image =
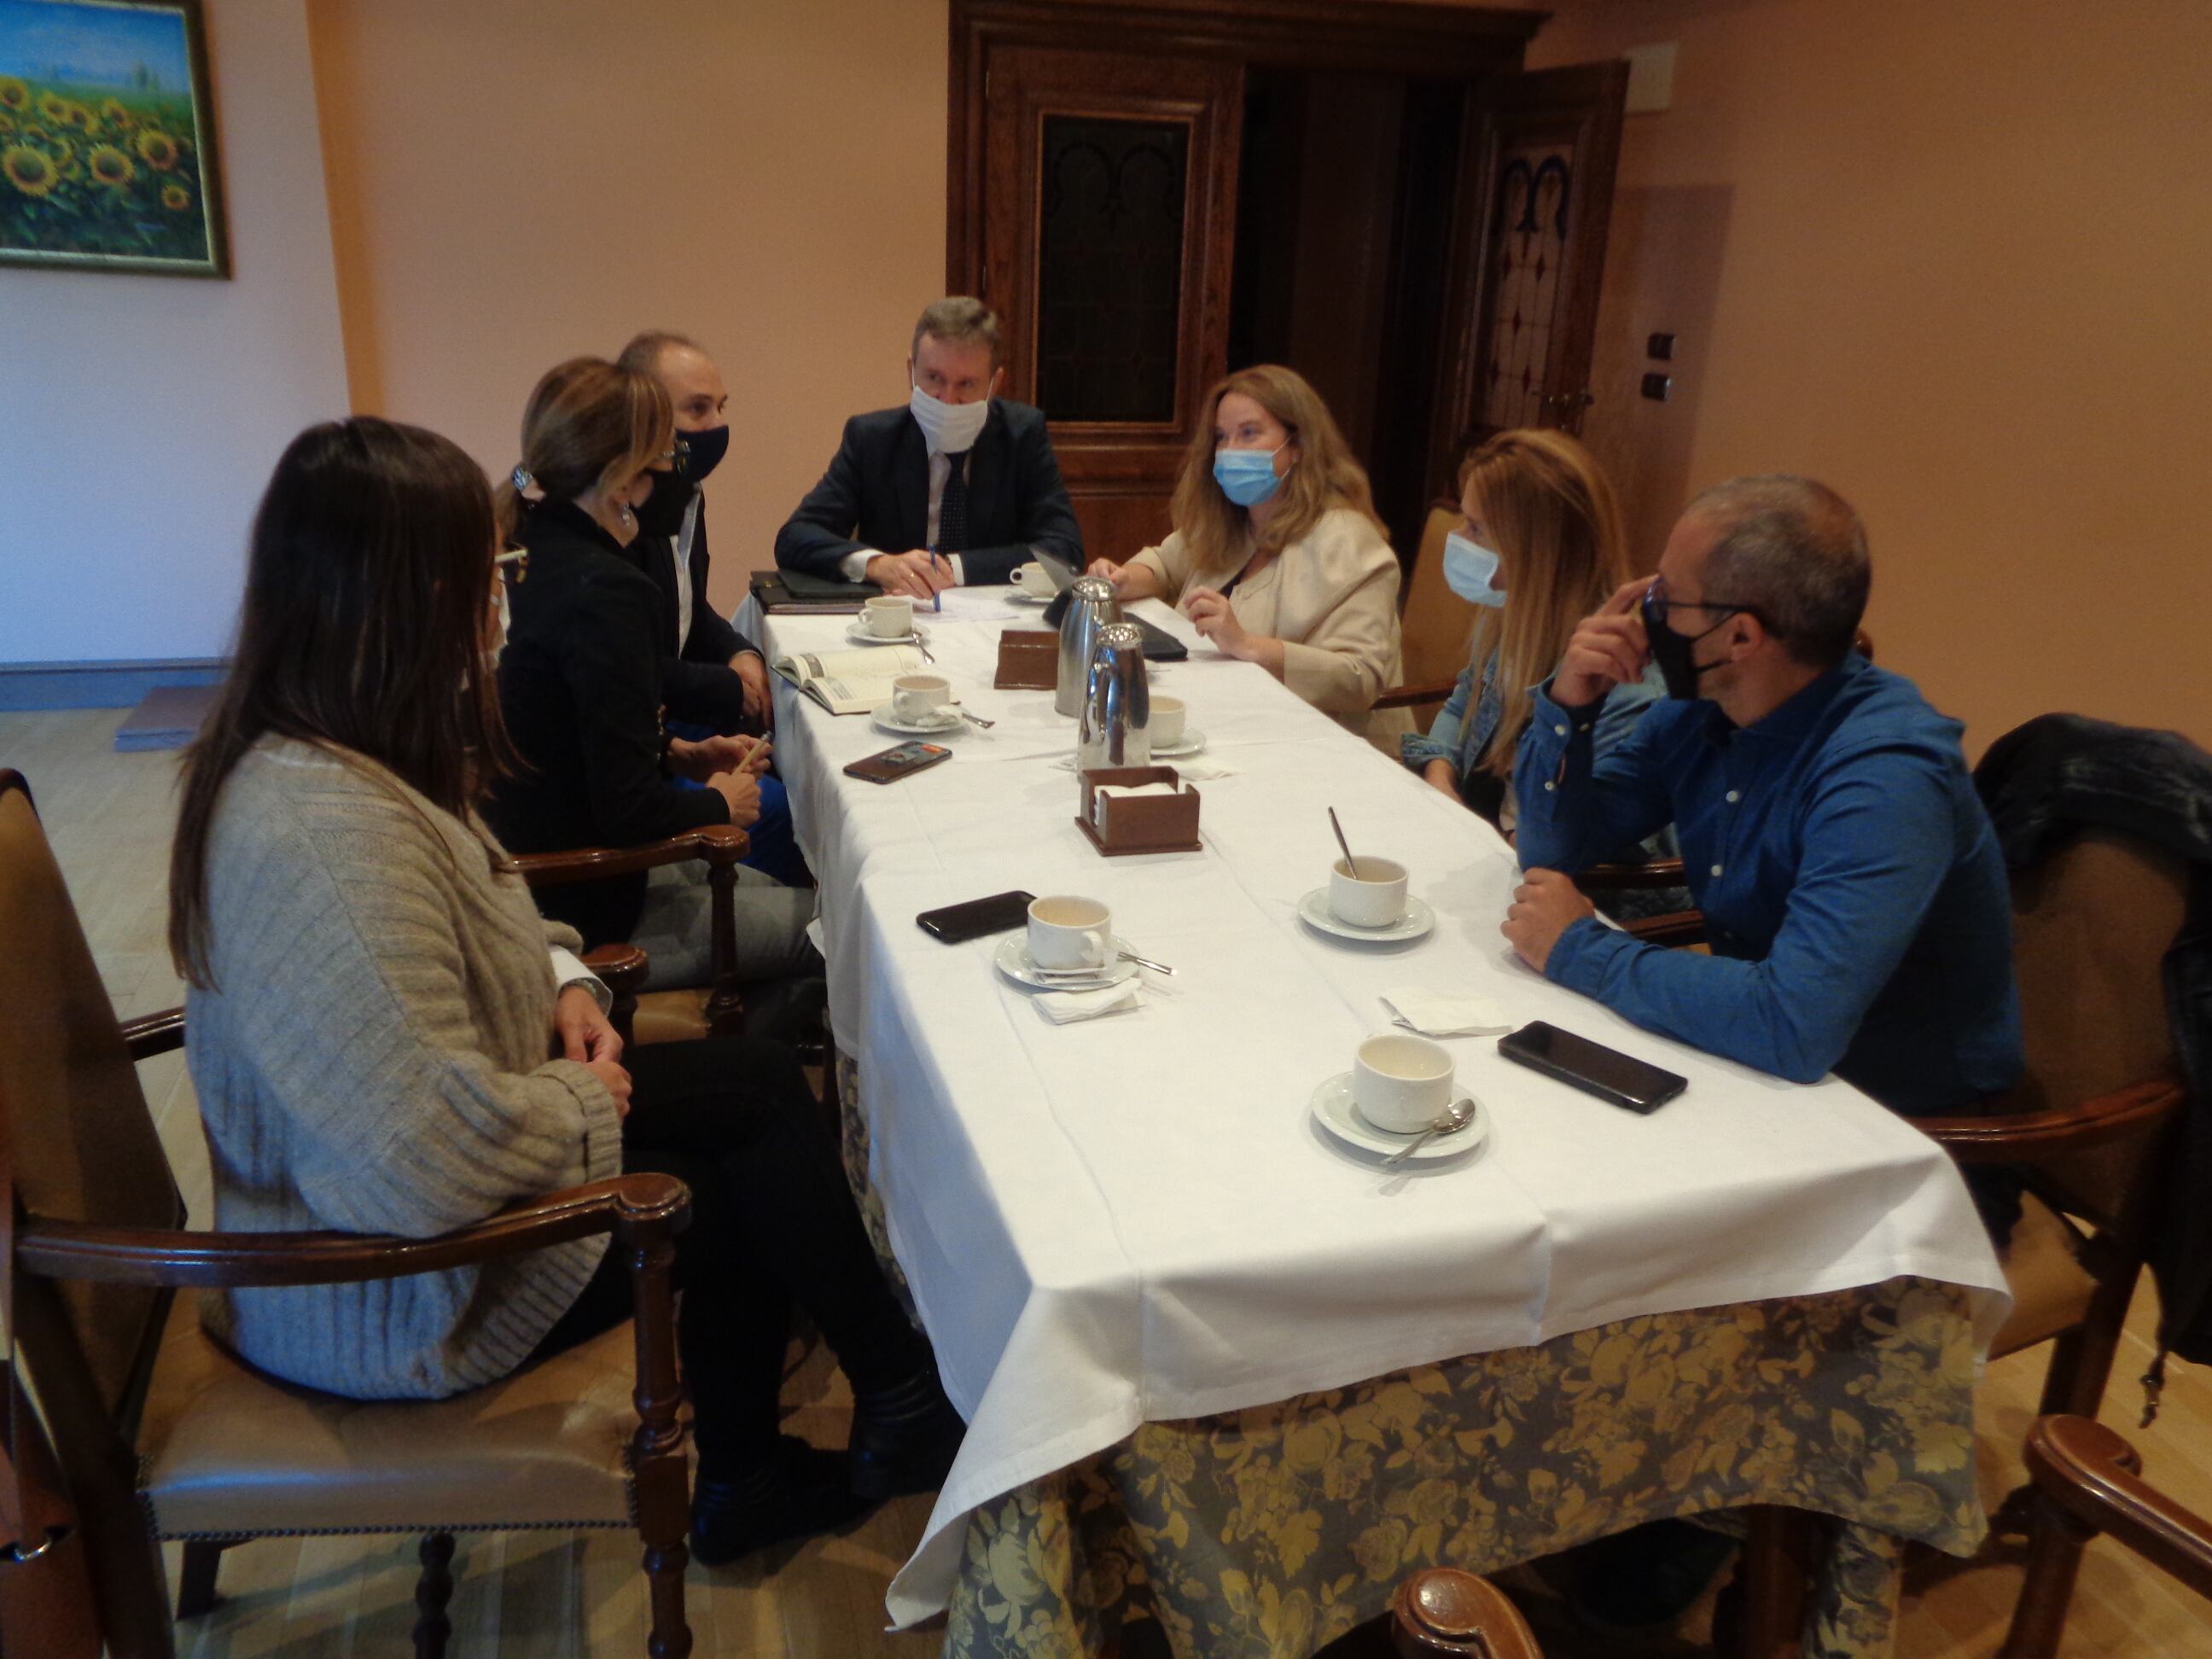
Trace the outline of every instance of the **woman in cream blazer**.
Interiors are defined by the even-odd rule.
[[[1354,733],[1368,734],[1374,699],[1400,678],[1399,565],[1373,514],[1369,483],[1316,392],[1292,369],[1263,364],[1238,371],[1215,386],[1172,501],[1173,532],[1121,566],[1102,559],[1091,570],[1112,580],[1124,601],[1158,596],[1176,604],[1223,654],[1258,664]]]

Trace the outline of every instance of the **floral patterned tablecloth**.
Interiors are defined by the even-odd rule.
[[[970,1516],[944,1651],[962,1659],[1107,1653],[1127,1623],[1157,1619],[1176,1654],[1192,1659],[1299,1659],[1385,1608],[1399,1577],[1440,1563],[1486,1573],[1648,1521],[1763,1504],[1787,1504],[1838,1517],[1804,1632],[1808,1659],[1872,1659],[1890,1650],[1903,1539],[1967,1555],[1985,1532],[1972,1459],[1973,1390],[1978,1370],[1967,1294],[1957,1286],[1905,1277],[1847,1291],[1641,1316],[1523,1347],[1457,1358],[1205,1419],[1146,1423],[1121,1444],[1010,1493]],[[896,1273],[866,1170],[866,1133],[852,1066],[839,1064],[848,1168],[879,1252]]]

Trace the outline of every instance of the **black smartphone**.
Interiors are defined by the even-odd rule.
[[[1534,1022],[1499,1039],[1498,1050],[1504,1056],[1631,1111],[1647,1115],[1687,1088],[1687,1079],[1605,1046],[1541,1022]]]
[[[1013,890],[970,901],[920,914],[915,920],[921,927],[944,943],[959,943],[1025,927],[1028,908],[1035,896],[1025,891]]]
[[[881,785],[894,782],[950,758],[953,751],[947,746],[911,741],[846,765],[842,769],[846,775]]]

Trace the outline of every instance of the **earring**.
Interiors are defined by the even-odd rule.
[[[625,532],[635,529],[636,522],[635,514],[627,504],[619,508],[619,520]]]

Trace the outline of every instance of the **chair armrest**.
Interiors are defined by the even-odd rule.
[[[707,825],[665,840],[628,848],[586,848],[517,855],[513,863],[532,888],[559,886],[641,872],[672,864],[697,860],[713,867],[736,866],[750,853],[750,839],[744,831],[727,823]]]
[[[1705,943],[1707,936],[1707,922],[1702,912],[1694,909],[1649,917],[1630,919],[1620,922],[1621,930],[1643,942],[1674,948]]]
[[[635,994],[643,983],[650,968],[647,955],[642,949],[629,944],[609,944],[596,948],[582,956],[582,963],[598,975],[617,999]]]
[[[2061,1152],[2079,1151],[2147,1132],[2180,1109],[2185,1097],[2179,1079],[2167,1075],[2067,1107],[2024,1113],[2000,1113],[1980,1116],[1925,1118],[1910,1120],[1961,1164],[2023,1162]]]
[[[1449,700],[1456,684],[1456,679],[1413,685],[1403,685],[1387,689],[1380,694],[1371,706],[1375,710],[1413,707],[1432,702],[1440,703]]]
[[[182,1047],[185,1042],[185,1014],[182,1007],[175,1007],[122,1023],[120,1030],[131,1061],[138,1062]]]
[[[2212,1522],[2194,1514],[2139,1478],[2140,1459],[2129,1442],[2100,1423],[2076,1415],[2042,1416],[2032,1426],[2026,1445],[2026,1463],[2034,1485],[2044,1498],[2081,1526],[2108,1535],[2201,1595],[2212,1595]]]
[[[1684,866],[1680,858],[1667,858],[1637,863],[1611,862],[1595,865],[1574,875],[1576,884],[1585,891],[1652,890],[1687,885]]]
[[[15,1237],[15,1260],[26,1271],[50,1279],[155,1286],[264,1286],[368,1281],[468,1266],[604,1232],[635,1244],[671,1237],[690,1219],[690,1194],[680,1180],[659,1174],[636,1173],[605,1179],[509,1206],[483,1222],[425,1240],[333,1231],[228,1233],[109,1227],[34,1216],[26,1217]]]
[[[1400,1583],[1392,1599],[1389,1626],[1395,1651],[1404,1659],[1427,1659],[1427,1656],[1463,1656],[1465,1659],[1540,1659],[1540,1651],[1528,1626],[1513,1604],[1488,1581],[1455,1567],[1437,1567],[1418,1570]]]

